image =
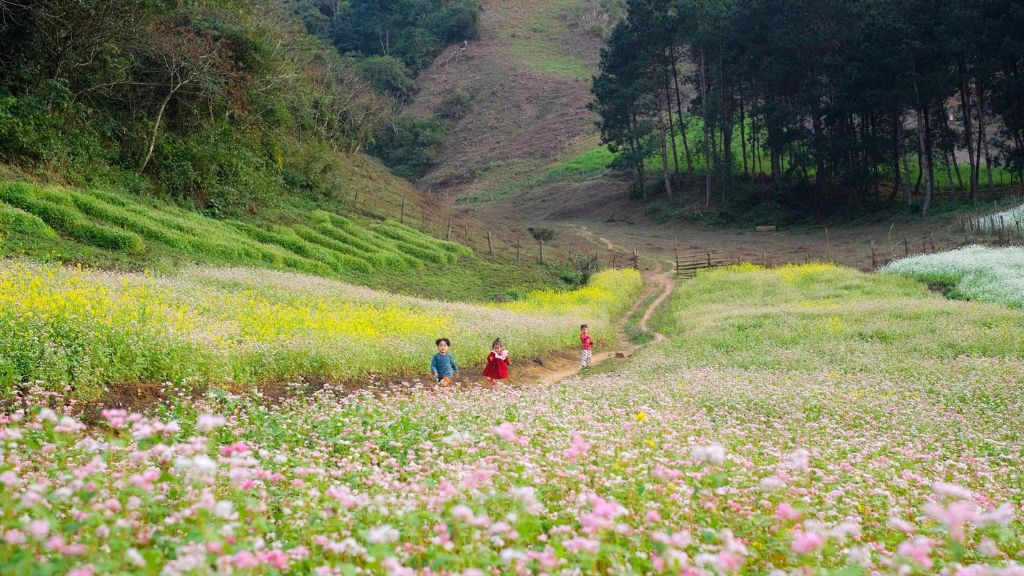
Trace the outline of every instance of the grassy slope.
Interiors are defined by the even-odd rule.
[[[412,109],[421,116],[431,113],[448,95],[460,90],[473,98],[469,112],[457,123],[441,149],[437,166],[421,181],[421,186],[448,194],[451,198],[462,197],[485,201],[513,192],[561,158],[595,145],[593,116],[585,107],[590,98],[589,78],[596,70],[601,40],[580,27],[573,10],[587,2],[580,0],[486,0],[482,16],[480,40],[471,43],[462,57],[445,64],[451,52],[442,55],[419,79],[420,90]]]
[[[355,158],[333,197],[316,202],[296,197],[283,198],[242,220],[216,220],[153,198],[100,189],[57,188],[0,181],[0,187],[9,196],[0,207],[0,255],[85,264],[114,269],[169,271],[189,262],[254,266],[310,273],[407,293],[462,300],[486,300],[544,286],[568,287],[557,269],[526,262],[518,266],[509,265],[507,258],[490,257],[428,235],[445,229],[449,214],[373,161]],[[482,239],[484,224],[461,217],[458,239],[468,233]],[[426,233],[393,223],[400,217],[402,198],[406,201],[406,222]],[[25,208],[43,217],[44,222],[25,213]],[[330,214],[346,214],[349,218],[339,219]]]
[[[811,265],[805,267],[740,271],[731,269],[699,275],[697,282],[682,284],[673,299],[673,307],[659,328],[661,332],[677,334],[672,347],[682,354],[684,364],[762,370],[814,372],[870,373],[876,376],[927,378],[937,383],[959,370],[986,363],[985,358],[1003,362],[1024,360],[1024,335],[1018,329],[1023,314],[997,305],[949,301],[928,291],[926,286],[914,280],[887,275],[871,275],[826,265]]]

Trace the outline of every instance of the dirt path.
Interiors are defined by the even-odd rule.
[[[671,294],[675,287],[671,261],[654,260],[658,268],[643,273],[647,287],[634,304],[615,324],[616,335],[622,346],[617,350],[607,350],[594,355],[591,362],[594,366],[613,358],[624,358],[632,356],[635,352],[644,346],[664,341],[666,337],[662,333],[653,332],[654,340],[644,345],[637,345],[630,341],[625,329],[628,322],[639,314],[643,314],[638,321],[639,328],[649,332],[648,323],[655,312]],[[553,383],[572,376],[579,372],[579,362],[574,356],[568,363],[562,362],[560,366],[550,361],[545,368],[516,379],[519,382],[532,382]],[[581,233],[592,242],[609,250],[622,250],[609,240],[593,234],[584,226],[580,226]],[[651,300],[653,294],[658,295]]]

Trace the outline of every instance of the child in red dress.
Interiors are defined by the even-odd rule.
[[[509,368],[511,361],[508,351],[504,349],[501,339],[496,339],[492,344],[492,350],[489,354],[487,360],[487,365],[482,374],[492,383],[496,383],[509,377]]]

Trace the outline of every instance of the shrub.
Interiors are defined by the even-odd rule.
[[[134,252],[141,252],[145,247],[141,238],[134,233],[94,223],[84,219],[80,219],[71,226],[67,231],[70,236],[89,245],[114,250]]]
[[[416,89],[416,83],[405,64],[396,57],[381,55],[376,55],[365,58],[358,65],[359,72],[377,90],[391,95],[401,100],[405,100],[411,97]]]
[[[57,234],[44,221],[37,216],[33,214],[0,201],[0,235],[6,232],[14,232],[38,237],[55,238]]]

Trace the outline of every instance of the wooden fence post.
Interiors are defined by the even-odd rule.
[[[487,231],[487,239],[488,251],[490,255],[494,255],[493,254],[492,235],[490,231]]]
[[[449,217],[447,225],[446,240],[450,242],[452,230],[452,219]]]
[[[707,267],[709,270],[712,266],[712,261],[711,256],[709,251],[707,251],[706,255],[706,259]]]
[[[404,224],[405,213],[406,205],[406,199],[403,195],[401,205],[400,222],[400,223]]]
[[[539,239],[539,261],[542,265],[544,262],[544,243],[543,239]]]
[[[876,252],[875,245],[875,241],[871,239],[870,243],[871,263],[871,269],[874,270],[877,268]]]
[[[908,241],[905,237],[903,242],[905,250],[905,256],[909,256],[909,243]]]
[[[639,255],[638,251],[634,249],[632,255],[631,259],[632,267],[636,270],[640,270],[639,263]]]

